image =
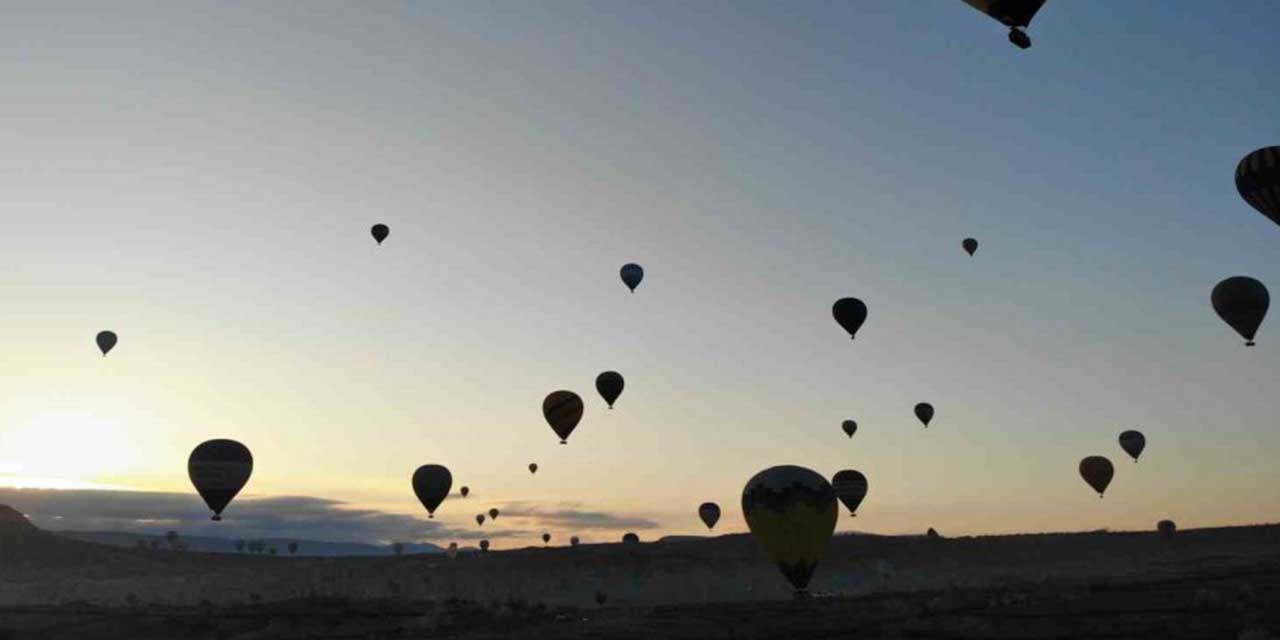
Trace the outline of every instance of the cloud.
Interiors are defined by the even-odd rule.
[[[561,503],[550,509],[527,503],[514,503],[504,507],[500,507],[501,517],[512,520],[529,520],[544,528],[602,530],[640,530],[655,529],[662,525],[658,522],[647,518],[619,516],[608,512],[579,510],[576,503]]]

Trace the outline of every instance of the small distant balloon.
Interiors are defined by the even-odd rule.
[[[924,425],[927,428],[935,413],[933,406],[931,404],[922,402],[915,405],[914,410],[915,415]]]
[[[482,526],[486,518],[485,514],[478,514],[475,516],[475,520],[478,526]]]
[[[460,489],[460,495],[464,498],[466,498],[469,494],[470,490],[468,486],[462,486]]]
[[[867,494],[868,488],[868,482],[866,478],[861,472],[854,470],[841,470],[833,476],[832,483],[833,489],[837,497],[849,511],[851,516],[856,516],[856,510]]]
[[[1089,456],[1081,460],[1079,467],[1080,476],[1102,497],[1114,476],[1114,468],[1109,459],[1101,456]]]
[[[1269,308],[1269,291],[1259,280],[1244,276],[1235,276],[1225,279],[1216,285],[1211,294],[1211,304],[1220,318],[1230,326],[1246,340],[1246,346],[1254,346],[1254,337]]]
[[[551,393],[544,399],[543,408],[544,417],[555,433],[561,440],[561,444],[567,444],[567,439],[579,423],[583,414],[584,406],[582,399],[575,392],[564,390],[559,390]]]
[[[479,546],[482,552],[486,552],[490,549],[490,544],[489,540],[485,539],[480,541]]]
[[[531,463],[528,465],[528,469],[531,474],[536,474],[538,467],[537,463]]]
[[[446,467],[436,464],[427,464],[419,467],[412,476],[412,487],[419,500],[429,513],[429,518],[433,518],[435,511],[448,495],[452,485],[452,475]]]
[[[385,239],[389,236],[390,230],[387,225],[379,223],[372,226],[371,230],[371,234],[376,241],[378,245],[381,245]]]
[[[188,464],[189,477],[198,493],[213,512],[212,520],[220,522],[222,511],[246,484],[252,472],[253,460],[249,449],[237,441],[226,439],[215,439],[201,443],[190,454]]]
[[[544,545],[550,542],[551,536],[549,533],[542,533],[541,538],[544,543]]]
[[[579,545],[580,541],[578,536],[572,536],[570,539],[570,545],[575,547]]]
[[[965,238],[962,242],[963,249],[972,257],[978,248],[978,241],[973,238]]]
[[[620,271],[620,278],[633,294],[643,279],[644,275],[644,270],[640,265],[633,263],[628,263],[623,266]]]
[[[489,518],[492,520],[496,520],[500,513],[497,508],[491,508],[488,512]]]
[[[618,399],[624,388],[624,379],[620,374],[614,371],[605,371],[597,376],[595,383],[597,391],[606,402],[609,409],[613,409],[614,402]]]
[[[837,323],[854,339],[857,332],[866,320],[868,311],[866,305],[859,299],[848,297],[837,300],[833,306],[833,316]]]
[[[700,505],[698,509],[698,515],[702,522],[706,525],[709,530],[714,528],[721,515],[721,511],[718,505],[712,502],[705,502]]]
[[[1157,530],[1162,538],[1169,539],[1175,535],[1177,528],[1175,523],[1171,520],[1166,519],[1164,520],[1160,520],[1157,524]]]
[[[622,543],[633,544],[639,543],[639,538],[637,534],[632,532],[627,532],[622,538]]]
[[[101,331],[96,336],[96,343],[104,358],[118,343],[118,335],[112,331]]]
[[[1146,442],[1145,437],[1141,432],[1134,430],[1126,430],[1119,435],[1119,443],[1122,449],[1137,462],[1139,457],[1144,450]]]
[[[748,527],[762,547],[767,558],[777,566],[799,595],[804,594],[816,567],[824,554],[835,527],[837,516],[836,496],[832,486],[818,473],[803,467],[784,465],[769,468],[755,475],[747,482],[742,495],[742,508]]]
[[[449,558],[456,558],[458,551],[458,544],[455,542],[451,542],[447,549],[447,554]]]
[[[850,419],[842,422],[841,428],[847,436],[851,438],[855,434],[857,430],[857,425],[856,421]]]
[[[1240,196],[1251,206],[1275,223],[1280,225],[1280,146],[1270,146],[1255,150],[1244,157],[1238,164],[1235,175],[1235,182]]]

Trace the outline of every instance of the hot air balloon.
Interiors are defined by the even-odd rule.
[[[972,257],[978,248],[978,241],[973,238],[965,238],[962,242],[963,249]]]
[[[528,469],[531,474],[535,474],[538,469],[538,467],[537,463],[531,463],[528,465]]]
[[[412,476],[412,487],[419,500],[429,513],[429,518],[434,518],[434,512],[448,495],[452,485],[452,476],[449,470],[442,465],[434,464],[427,464],[419,467]]]
[[[1107,458],[1100,456],[1089,456],[1081,460],[1079,467],[1080,476],[1097,492],[1101,498],[1112,479],[1114,474],[1114,468],[1112,464]]]
[[[622,538],[622,543],[633,544],[639,543],[639,539],[638,535],[632,532],[627,532]]]
[[[1176,532],[1176,524],[1171,520],[1166,519],[1158,522],[1157,525],[1157,530],[1160,536],[1165,539],[1169,539],[1173,537]]]
[[[486,552],[490,549],[490,544],[489,540],[485,539],[480,541],[479,546],[482,552]]]
[[[229,503],[246,484],[252,472],[253,460],[250,452],[242,443],[227,439],[215,439],[201,443],[190,454],[188,465],[189,476],[198,493],[213,512],[212,520],[220,521],[222,512]]]
[[[1008,38],[1010,42],[1021,49],[1028,49],[1031,45],[1030,38],[1019,27],[1028,27],[1030,22],[1046,0],[964,0],[966,3],[1010,28]]]
[[[387,225],[379,223],[372,226],[371,230],[371,234],[376,241],[378,245],[381,245],[388,236],[390,231]]]
[[[96,343],[104,358],[118,343],[118,335],[112,331],[101,331],[96,336]]]
[[[924,425],[927,428],[935,413],[933,406],[931,404],[922,402],[915,405],[914,410],[915,415]]]
[[[1238,165],[1235,174],[1235,182],[1239,193],[1244,200],[1254,208],[1275,223],[1280,225],[1280,146],[1269,146],[1254,151],[1243,158]]]
[[[1216,285],[1211,293],[1211,303],[1216,313],[1246,340],[1246,346],[1254,346],[1254,337],[1269,308],[1269,293],[1266,287],[1256,279],[1243,276],[1235,276],[1226,279]]]
[[[544,545],[550,542],[551,536],[549,533],[544,532],[541,536],[541,538],[544,543]]]
[[[499,510],[496,508],[491,508],[488,512],[489,518],[492,520],[496,520],[499,515]]]
[[[569,436],[577,426],[582,416],[584,409],[583,401],[575,392],[563,390],[559,390],[551,393],[544,399],[543,408],[544,417],[553,430],[561,438],[561,444],[566,444]]]
[[[455,542],[451,542],[447,549],[447,554],[450,559],[455,558],[458,552],[458,544]]]
[[[486,518],[485,514],[478,514],[475,516],[475,520],[478,526],[482,526]]]
[[[644,277],[644,270],[640,265],[633,263],[628,263],[623,266],[620,271],[620,278],[633,294],[635,290],[639,285]]]
[[[698,516],[707,527],[708,529],[712,529],[718,521],[721,514],[721,510],[717,504],[710,502],[705,502],[700,505],[698,509]]]
[[[607,403],[609,409],[613,409],[613,405],[624,389],[624,379],[619,373],[612,371],[607,371],[600,374],[596,379],[595,383],[597,391]]]
[[[842,422],[841,428],[845,432],[847,436],[851,438],[855,434],[857,430],[857,424],[854,420],[850,419]]]
[[[578,537],[573,535],[570,539],[570,544],[575,547],[579,545],[580,541]]]
[[[470,490],[468,486],[462,486],[460,489],[460,495],[464,498],[466,498],[469,494]]]
[[[868,483],[866,477],[857,470],[841,470],[834,475],[832,482],[833,489],[836,495],[849,511],[851,516],[856,516],[856,510],[865,497],[868,490]]]
[[[1134,430],[1126,430],[1119,435],[1119,443],[1122,449],[1137,462],[1139,457],[1144,450],[1146,441],[1144,436],[1141,432]]]
[[[747,482],[742,495],[742,508],[748,527],[761,545],[767,558],[775,563],[799,595],[805,594],[814,570],[824,554],[837,520],[836,498],[833,488],[822,476],[811,470],[799,466],[783,465],[769,468],[755,475]]]
[[[838,324],[854,339],[857,332],[867,318],[867,307],[861,300],[854,298],[842,298],[833,303],[833,316]]]

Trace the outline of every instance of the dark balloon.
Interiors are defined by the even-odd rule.
[[[412,476],[412,487],[419,500],[428,512],[430,518],[434,518],[434,512],[448,495],[452,485],[452,476],[449,470],[443,466],[435,464],[427,464],[419,467]]]
[[[466,498],[469,494],[470,490],[468,486],[462,486],[460,489],[460,493],[463,498]]]
[[[381,245],[385,239],[389,236],[390,231],[388,226],[384,224],[375,224],[371,229],[371,233],[377,244]]]
[[[1211,303],[1216,313],[1230,326],[1245,339],[1247,346],[1254,346],[1254,337],[1266,314],[1269,307],[1269,291],[1259,280],[1243,276],[1235,276],[1226,279],[1216,285],[1211,293]]]
[[[769,468],[753,476],[743,489],[742,508],[748,527],[761,545],[767,558],[775,563],[799,595],[805,593],[813,573],[826,550],[837,520],[836,496],[832,487],[825,478],[813,471],[802,467],[787,465]]]
[[[624,388],[624,379],[619,373],[612,371],[607,371],[600,374],[596,379],[595,384],[598,392],[606,402],[609,408],[612,409],[614,402],[618,399]]]
[[[832,480],[833,490],[839,499],[850,512],[850,516],[856,516],[856,510],[867,494],[868,484],[866,477],[857,470],[841,470],[835,474]]]
[[[543,533],[541,537],[542,541],[546,544],[550,541],[551,537],[549,533]]]
[[[97,334],[96,339],[96,343],[104,358],[118,343],[118,338],[117,334],[111,331],[102,331]]]
[[[1090,456],[1081,460],[1079,467],[1080,476],[1102,497],[1114,475],[1114,468],[1112,464],[1107,458],[1100,456]]]
[[[914,410],[915,415],[925,426],[927,428],[935,413],[933,406],[928,403],[919,403],[915,405]]]
[[[536,474],[538,467],[537,463],[531,463],[528,465],[528,469],[531,474]]]
[[[216,439],[201,443],[190,454],[188,465],[189,476],[198,493],[214,513],[212,520],[220,521],[222,512],[248,481],[252,472],[253,460],[250,452],[242,443],[227,439]]]
[[[492,520],[496,520],[500,513],[497,508],[491,508],[488,512],[489,518]]]
[[[644,270],[640,265],[633,263],[628,263],[623,266],[620,271],[620,275],[622,280],[632,293],[640,284],[644,276]]]
[[[623,535],[622,542],[629,544],[634,544],[639,543],[639,538],[637,534],[630,532]]]
[[[1158,521],[1157,530],[1161,537],[1167,539],[1172,538],[1176,532],[1176,524],[1171,520],[1165,520]]]
[[[485,539],[480,541],[479,546],[482,552],[486,552],[490,549],[490,544],[489,540]]]
[[[477,523],[477,525],[482,526],[485,521],[486,517],[484,514],[478,514],[475,516],[475,520]]]
[[[1126,430],[1119,435],[1119,443],[1122,449],[1137,462],[1139,457],[1145,448],[1146,440],[1142,433],[1135,430]]]
[[[1280,225],[1280,146],[1272,146],[1259,149],[1245,156],[1236,167],[1235,181],[1238,191],[1242,198],[1255,209],[1274,222]]]
[[[698,516],[707,527],[708,529],[712,529],[718,521],[721,515],[721,510],[717,504],[710,502],[705,502],[698,507]]]
[[[843,298],[836,301],[833,306],[833,316],[837,323],[854,339],[857,332],[866,320],[868,311],[866,306],[861,300],[854,298]]]
[[[551,393],[544,399],[543,408],[544,417],[553,430],[561,438],[561,444],[566,444],[569,436],[577,426],[583,414],[584,406],[582,399],[573,391],[559,390]]]
[[[965,238],[962,242],[962,246],[965,251],[971,256],[973,256],[978,248],[978,240],[971,238]]]
[[[570,544],[575,547],[579,545],[580,541],[578,537],[574,536],[570,538]]]
[[[843,421],[841,428],[847,436],[851,438],[855,434],[857,430],[857,423],[852,419]]]
[[[968,4],[1010,28],[1008,39],[1016,46],[1025,50],[1031,46],[1031,42],[1028,36],[1018,27],[1027,27],[1035,15],[1044,4],[1046,0],[963,0]]]

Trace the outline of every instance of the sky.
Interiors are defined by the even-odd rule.
[[[536,544],[539,532],[597,540],[705,532],[695,510],[705,500],[724,508],[716,533],[746,531],[739,504],[747,478],[776,463],[864,471],[871,489],[856,519],[841,516],[840,531],[949,534],[1149,528],[1165,517],[1187,527],[1274,521],[1280,508],[1280,437],[1271,387],[1280,374],[1280,339],[1265,322],[1252,350],[1212,313],[1209,290],[1233,274],[1280,284],[1280,229],[1238,198],[1232,171],[1249,150],[1280,143],[1274,3],[1050,1],[1028,29],[1035,46],[1016,50],[1000,25],[960,2],[454,2],[357,4],[319,1],[264,3],[5,3],[0,29],[0,337],[0,483],[4,498],[49,528],[212,531],[185,473],[188,452],[207,438],[237,438],[254,452],[254,476],[213,532],[275,531],[327,540],[419,539],[441,545],[482,531],[498,548]],[[444,463],[471,497],[450,496],[429,523],[408,485],[414,468]],[[584,396],[587,415],[564,447],[540,416],[543,396],[562,387]],[[866,301],[870,319],[852,342],[831,319],[831,303],[848,295]],[[1079,459],[1106,454],[1118,470],[1103,501],[1076,474]],[[627,386],[612,412],[593,391],[596,374],[618,370]],[[1149,444],[1139,463],[1129,462],[1115,440],[1127,428],[1142,429]],[[646,279],[632,296],[617,277],[623,263],[642,263]],[[109,358],[99,357],[92,338],[105,328],[121,336]],[[471,518],[495,505],[513,515],[477,529]],[[910,411],[921,400],[938,410],[927,430]],[[287,518],[292,504],[312,530],[254,518]],[[375,222],[392,227],[382,247],[368,233]],[[966,235],[982,243],[972,259],[959,246]],[[362,528],[353,513],[397,524]],[[851,417],[860,427],[850,440],[839,429]]]

